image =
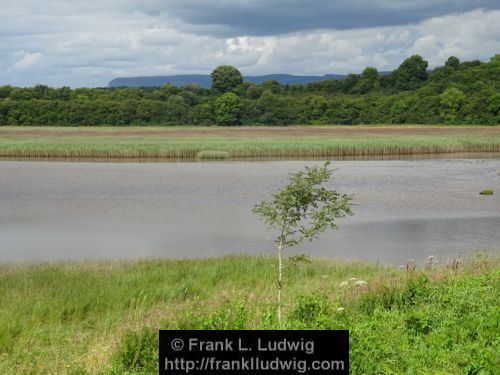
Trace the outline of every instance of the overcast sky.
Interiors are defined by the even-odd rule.
[[[303,75],[360,72],[365,66],[373,66],[381,70],[392,70],[411,54],[419,54],[429,61],[431,67],[443,64],[449,56],[454,55],[463,60],[479,59],[485,61],[500,50],[500,0],[211,0],[0,0],[0,85],[30,86],[39,83],[55,86],[89,87],[103,86],[116,77],[200,73],[209,73],[219,64],[235,65],[245,75],[284,73]]]

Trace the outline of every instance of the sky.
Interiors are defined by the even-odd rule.
[[[311,75],[358,73],[369,65],[385,72],[394,69],[406,58],[414,54],[422,55],[432,67],[442,65],[449,56],[456,56],[463,60],[487,60],[500,51],[500,0],[211,0],[0,0],[0,85],[31,86],[35,84],[46,84],[52,86],[91,87],[106,86],[111,79],[121,77],[200,73],[208,74],[218,65],[227,64],[235,66],[245,75],[281,73]]]

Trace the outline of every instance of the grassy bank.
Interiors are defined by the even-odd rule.
[[[157,347],[156,328],[199,329],[233,329],[277,328],[274,316],[276,261],[266,257],[234,256],[207,260],[156,260],[62,263],[39,265],[0,265],[0,374],[34,373],[103,374],[135,373],[141,369],[146,373],[156,373]],[[498,365],[499,335],[499,259],[482,256],[459,264],[458,269],[442,266],[408,272],[397,268],[367,264],[293,258],[286,261],[285,312],[285,328],[350,329],[352,374],[378,373],[391,374],[414,373],[454,374],[467,373],[493,374]],[[351,280],[346,287],[339,284],[354,277],[367,281],[367,286],[357,287]]]
[[[445,127],[441,126],[369,127],[312,127],[273,128],[267,127],[223,128],[141,128],[118,129],[106,128],[44,128],[0,127],[0,157],[63,158],[169,158],[196,159],[198,155],[225,155],[224,158],[271,157],[332,157],[386,155],[430,154],[465,152],[500,152],[500,127]]]

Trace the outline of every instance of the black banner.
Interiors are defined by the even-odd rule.
[[[209,331],[161,330],[159,340],[159,375],[196,374],[280,374],[286,375],[299,374],[349,374],[349,331],[290,330],[262,331]]]

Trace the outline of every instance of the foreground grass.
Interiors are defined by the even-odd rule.
[[[31,374],[46,373],[89,374],[157,373],[157,328],[198,329],[278,329],[274,316],[276,261],[267,257],[232,256],[222,258],[199,260],[157,260],[62,263],[38,265],[0,265],[0,374]],[[462,374],[493,374],[499,365],[497,356],[499,348],[499,258],[476,257],[454,269],[442,266],[408,273],[400,269],[367,264],[303,259],[298,257],[287,260],[286,269],[284,328],[297,329],[351,329],[351,361],[353,374],[400,374],[405,373]],[[368,281],[365,287],[356,287],[351,280],[347,287],[339,284],[353,277]]]
[[[267,134],[263,136],[259,133],[270,128],[256,127],[254,134],[246,132],[238,133],[226,129],[227,134],[221,135],[211,128],[199,128],[195,130],[196,136],[182,135],[186,131],[194,131],[193,128],[165,128],[164,133],[159,136],[147,136],[148,132],[161,131],[161,128],[155,128],[118,130],[107,128],[76,129],[44,128],[0,127],[0,157],[17,157],[48,158],[52,157],[99,158],[169,158],[194,159],[199,155],[227,155],[223,158],[266,157],[329,157],[452,153],[457,152],[500,152],[500,132],[486,132],[494,127],[477,127],[477,133],[462,134],[458,132],[446,133],[459,127],[406,127],[409,133],[387,134],[386,130],[396,127],[356,127],[360,133],[352,134],[348,131],[331,134],[314,135],[314,129],[326,129],[322,128],[308,127],[311,131],[304,135],[289,136],[284,131],[276,135]],[[435,134],[425,134],[430,129],[441,129]],[[7,130],[12,132],[14,128],[16,136],[5,136]],[[362,129],[370,129],[373,133],[364,133]],[[93,132],[91,137],[85,132]]]

